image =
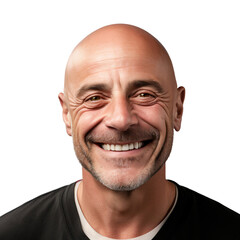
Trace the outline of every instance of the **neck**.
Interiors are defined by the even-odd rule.
[[[149,181],[137,189],[132,191],[124,192],[119,192],[110,190],[94,179],[90,173],[83,168],[83,180],[78,189],[78,200],[85,217],[90,225],[101,235],[113,238],[133,238],[149,232],[161,222],[167,214],[173,204],[175,196],[175,189],[174,185],[165,179],[165,167],[162,167]]]

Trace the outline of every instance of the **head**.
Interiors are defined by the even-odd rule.
[[[183,87],[177,87],[173,67],[168,54],[159,41],[142,29],[129,25],[118,24],[104,27],[90,34],[77,45],[70,56],[66,69],[64,92],[58,95],[63,109],[63,117],[68,135],[73,137],[74,148],[77,156],[85,171],[90,172],[92,177],[108,188],[117,191],[128,191],[136,189],[149,180],[165,163],[171,151],[173,139],[173,132],[180,130],[182,117],[185,92]]]

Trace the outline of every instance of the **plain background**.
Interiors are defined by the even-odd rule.
[[[81,39],[94,30],[105,25],[116,23],[127,23],[136,25],[148,31],[161,41],[168,51],[173,61],[178,84],[186,87],[186,97],[182,128],[175,136],[172,153],[167,163],[167,177],[216,200],[240,213],[240,154],[239,131],[240,115],[239,105],[240,57],[240,18],[238,1],[205,0],[199,1],[170,1],[111,0],[81,1],[65,0],[13,1],[1,1],[0,6],[0,117],[0,194],[0,215],[43,193],[73,182],[81,178],[81,167],[73,151],[72,140],[66,133],[61,114],[61,109],[57,96],[63,89],[64,70],[69,55],[73,48]]]

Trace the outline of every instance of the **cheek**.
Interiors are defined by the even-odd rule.
[[[139,118],[140,119],[155,128],[159,130],[164,130],[168,120],[168,115],[164,108],[159,105],[160,104],[156,104],[152,106],[137,106],[135,109],[137,114]]]
[[[81,109],[78,110],[76,109],[73,115],[73,130],[74,134],[78,136],[78,138],[84,139],[85,135],[102,121],[103,115],[102,111],[101,109],[97,110],[85,110]]]

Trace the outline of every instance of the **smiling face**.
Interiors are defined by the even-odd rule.
[[[68,134],[73,136],[74,149],[79,160],[85,169],[91,173],[94,178],[110,189],[117,191],[122,190],[130,191],[137,188],[143,184],[160,169],[170,154],[173,138],[173,127],[179,130],[181,121],[184,92],[183,88],[177,89],[171,62],[165,50],[152,36],[140,29],[131,26],[121,25],[116,25],[101,29],[90,35],[77,46],[70,57],[66,71],[65,88],[65,95],[60,93],[59,97],[63,107],[63,115]]]

